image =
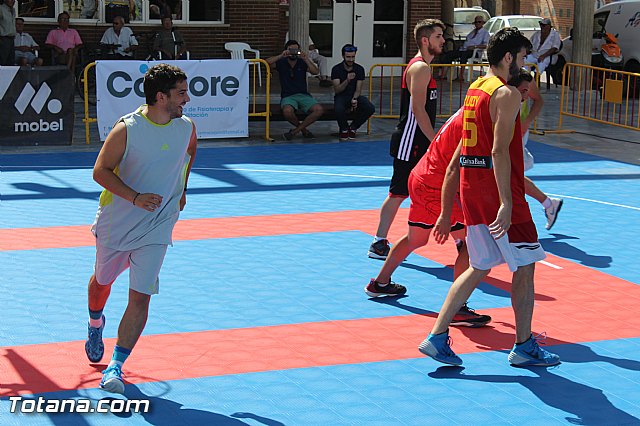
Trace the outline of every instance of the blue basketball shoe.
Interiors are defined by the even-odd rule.
[[[122,394],[124,394],[125,385],[122,379],[122,375],[121,366],[116,364],[110,366],[102,372],[103,376],[99,386],[107,392]]]
[[[102,338],[102,333],[106,323],[106,319],[104,315],[102,317],[102,323],[101,327],[97,328],[89,326],[88,329],[88,337],[85,343],[85,351],[88,358],[91,362],[99,362],[103,358],[104,352],[104,346]]]
[[[439,362],[451,365],[458,366],[462,364],[462,360],[453,352],[450,346],[453,342],[449,336],[448,331],[445,332],[437,335],[429,334],[427,338],[419,345],[419,351]]]
[[[538,341],[546,339],[546,334],[539,334],[535,336],[531,334],[530,338],[526,341],[520,344],[515,344],[508,357],[510,364],[516,366],[552,366],[560,363],[560,357],[540,347]]]

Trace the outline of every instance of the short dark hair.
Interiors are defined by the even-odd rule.
[[[164,63],[162,63],[149,68],[145,74],[143,82],[143,88],[147,105],[154,105],[156,102],[156,96],[159,91],[168,95],[170,90],[175,88],[178,83],[187,79],[186,74],[178,67]]]
[[[289,48],[289,47],[293,45],[297,45],[300,46],[300,45],[296,40],[290,39],[285,43],[284,48],[285,50]]]
[[[532,47],[531,43],[517,28],[511,27],[502,29],[493,35],[488,42],[487,51],[487,58],[490,65],[497,66],[507,53],[511,53],[515,57],[522,48],[525,48],[528,52]]]
[[[60,12],[57,18],[57,21],[60,21],[63,16],[66,16],[69,20],[70,18],[70,14],[66,11]]]
[[[353,44],[347,43],[341,49],[341,54],[343,55],[346,53],[347,49],[350,49],[350,52],[354,52],[358,50],[357,49]]]
[[[446,28],[444,23],[437,19],[429,19],[420,20],[416,25],[414,29],[414,37],[419,48],[420,46],[420,42],[419,40],[423,37],[429,37],[433,32],[436,27],[442,28],[443,33]]]
[[[520,69],[520,72],[515,76],[511,78],[508,82],[508,84],[514,87],[518,87],[524,82],[529,82],[533,81],[533,77],[529,71],[525,69]]]
[[[23,23],[25,22],[23,18],[19,17],[18,17],[14,20],[17,22],[19,21]]]

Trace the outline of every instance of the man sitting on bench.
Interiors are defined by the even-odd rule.
[[[285,140],[292,140],[298,133],[302,133],[304,138],[312,138],[316,137],[306,128],[320,118],[323,113],[323,108],[309,93],[307,87],[307,71],[315,75],[320,72],[315,63],[310,60],[306,53],[301,50],[298,42],[294,40],[287,40],[283,53],[266,59],[270,66],[274,65],[278,72],[281,89],[281,109],[286,120],[295,127],[282,135]],[[308,114],[301,124],[296,114],[296,109]]]
[[[334,100],[334,107],[340,131],[339,137],[341,141],[350,140],[354,140],[356,136],[356,130],[369,119],[369,118],[375,111],[375,107],[366,97],[361,95],[362,86],[365,78],[365,72],[363,67],[355,62],[357,47],[351,44],[345,44],[342,48],[343,61],[333,67],[331,74],[335,93]],[[356,115],[350,124],[347,119],[350,112],[352,112]]]

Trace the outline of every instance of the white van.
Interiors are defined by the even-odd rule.
[[[595,11],[593,24],[594,26],[594,37],[603,30],[616,36],[620,47],[624,63],[624,70],[631,72],[640,73],[640,0],[620,0],[604,6]],[[572,42],[571,38],[563,39],[563,45],[562,50],[558,53],[559,61],[571,62],[572,48]],[[593,46],[594,54],[598,52],[602,43],[601,37],[598,37],[593,39]]]

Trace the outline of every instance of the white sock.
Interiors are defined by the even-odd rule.
[[[552,206],[552,203],[549,197],[548,197],[542,202],[542,206],[546,209],[547,209]]]
[[[102,317],[98,318],[100,319],[95,319],[89,318],[89,323],[90,327],[97,328],[101,327],[102,325]]]
[[[375,236],[374,239],[374,243],[375,243],[382,240],[386,240],[386,238],[385,237],[381,237]]]
[[[110,364],[109,362],[108,367],[110,367],[114,365],[118,365],[118,366],[122,367],[123,363],[123,362],[113,359],[111,359]]]

